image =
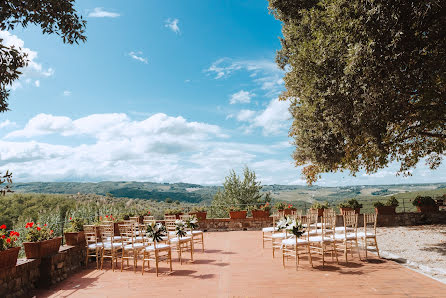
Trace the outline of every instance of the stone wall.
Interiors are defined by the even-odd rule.
[[[239,219],[219,218],[215,218],[207,219],[199,221],[199,225],[201,230],[206,231],[223,231],[246,230],[261,230],[261,228],[271,226],[273,221],[271,216],[268,218],[251,218]]]
[[[0,271],[0,297],[30,297],[34,288],[46,288],[65,279],[70,275],[80,270],[85,263],[85,249],[81,247],[67,246],[62,246],[57,254],[46,258],[38,259],[19,259],[16,266],[11,268],[5,269]]]
[[[199,221],[200,229],[204,231],[223,231],[246,230],[261,230],[261,228],[271,226],[273,222],[272,217],[266,218],[249,218],[244,219],[215,218],[211,218]],[[446,214],[445,210],[440,212],[432,213],[421,213],[417,212],[397,213],[394,215],[378,215],[378,221],[377,225],[382,227],[399,226],[424,225],[425,224],[446,224]],[[343,226],[343,219],[341,215],[337,215],[337,226]],[[363,227],[363,216],[361,213],[358,219],[358,227]]]

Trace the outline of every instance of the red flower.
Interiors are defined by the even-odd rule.
[[[10,243],[11,241],[11,239],[9,238],[5,240],[7,241],[5,242]]]
[[[50,230],[50,234],[54,233],[53,232],[53,230]]]
[[[106,218],[108,218],[108,215],[106,215]]]
[[[72,220],[72,217],[70,217],[69,220]]]
[[[0,226],[0,229],[6,229],[6,225],[4,224]]]
[[[32,228],[34,224],[33,222],[28,222],[25,227],[26,228]]]
[[[44,224],[44,227],[48,226],[46,225],[48,224]]]
[[[3,240],[4,239],[7,237],[4,235],[1,236]]]
[[[38,232],[39,231],[42,229],[39,227],[36,228]]]

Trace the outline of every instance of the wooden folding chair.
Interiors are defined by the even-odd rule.
[[[335,234],[335,239],[337,244],[340,244],[339,248],[343,248],[344,252],[344,257],[347,264],[348,262],[348,250],[353,258],[353,246],[354,244],[357,250],[358,256],[361,260],[358,242],[357,232],[358,214],[354,212],[347,212],[343,213],[343,218],[344,224],[343,233]]]
[[[145,263],[147,262],[148,267],[150,270],[150,261],[155,261],[156,267],[156,274],[158,277],[159,271],[159,262],[164,261],[169,262],[170,272],[172,272],[172,257],[171,246],[167,244],[162,244],[155,241],[152,245],[148,246],[143,249],[143,255],[142,274],[143,276],[145,269]]]
[[[98,241],[97,232],[96,227],[92,225],[84,225],[84,230],[86,242],[86,259],[85,266],[88,267],[88,263],[89,257],[96,257],[97,269],[99,269],[99,259],[101,255],[102,246],[102,242]]]
[[[380,257],[379,250],[377,242],[376,232],[377,220],[378,215],[376,213],[373,213],[369,214],[364,214],[364,231],[362,232],[358,232],[357,236],[363,243],[365,252],[365,256],[367,260],[367,255],[368,245],[375,246],[379,259]]]
[[[285,261],[291,258],[295,258],[295,265],[297,270],[300,260],[300,255],[302,254],[299,250],[302,246],[305,250],[304,251],[303,253],[307,252],[310,265],[313,267],[313,265],[308,234],[310,229],[308,227],[306,230],[307,237],[298,238],[294,235],[291,234],[289,238],[282,240],[282,256],[283,266],[285,269]],[[307,220],[306,218],[302,219],[302,224],[306,224]]]
[[[117,266],[118,254],[122,248],[122,242],[114,242],[114,230],[113,225],[102,225],[100,226],[102,242],[103,244],[101,248],[101,271],[103,268],[103,262],[105,257],[111,259],[112,269],[114,272],[114,267]]]

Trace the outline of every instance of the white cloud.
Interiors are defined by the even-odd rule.
[[[248,91],[240,90],[240,91],[235,93],[231,95],[230,102],[230,104],[243,103],[250,103],[251,99],[251,98],[255,96],[255,94]]]
[[[148,59],[146,57],[142,56],[143,54],[143,52],[139,51],[135,52],[133,51],[129,53],[129,56],[134,59],[138,61],[142,62],[146,64],[148,64]]]
[[[267,96],[272,97],[277,96],[283,88],[284,83],[282,78],[285,73],[272,61],[262,59],[256,60],[236,60],[228,58],[220,58],[211,64],[211,66],[205,71],[215,75],[215,79],[227,78],[237,71],[246,71],[255,84],[259,86],[259,88],[265,92]]]
[[[119,13],[107,11],[105,10],[101,7],[96,7],[92,11],[88,13],[88,17],[99,18],[115,18],[120,16],[120,14]]]
[[[179,21],[179,19],[172,19],[170,18],[165,21],[165,27],[169,28],[171,30],[177,34],[181,33],[180,32],[180,29],[178,25]]]
[[[10,87],[13,91],[24,86],[20,81],[22,80],[29,84],[34,78],[34,86],[39,87],[40,85],[40,80],[37,78],[47,77],[51,77],[54,73],[54,69],[50,68],[46,69],[43,67],[41,63],[37,62],[38,53],[28,48],[24,47],[24,41],[16,36],[11,34],[7,31],[0,31],[0,39],[2,39],[2,43],[4,46],[11,47],[13,46],[21,52],[27,54],[28,64],[29,65],[22,70],[21,80],[12,82],[14,83]]]
[[[1,122],[0,123],[0,129],[8,127],[13,127],[17,125],[15,122],[11,122],[9,119]]]
[[[71,96],[72,92],[68,90],[64,90],[63,92],[63,96]]]
[[[249,110],[242,110],[237,114],[236,119],[239,121],[252,121],[256,113],[255,111]]]

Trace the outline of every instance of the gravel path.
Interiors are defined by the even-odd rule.
[[[381,256],[385,258],[392,259],[415,270],[430,276],[446,284],[446,225],[427,225],[425,226],[397,227],[377,228],[377,238]]]

